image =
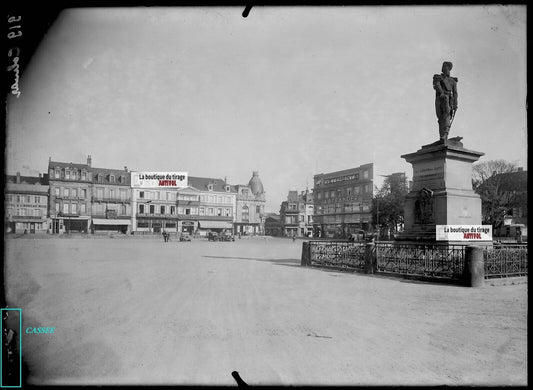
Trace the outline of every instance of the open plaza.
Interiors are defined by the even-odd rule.
[[[250,385],[527,385],[527,283],[473,288],[388,277],[301,267],[302,241],[269,237],[248,237],[229,242],[211,242],[206,239],[164,242],[162,238],[106,237],[14,237],[5,239],[5,286],[8,306],[22,309],[22,352],[28,384],[237,385],[231,374],[234,370]],[[55,328],[53,333],[25,333],[26,328]]]

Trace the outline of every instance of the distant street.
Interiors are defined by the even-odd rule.
[[[127,238],[80,238],[6,239],[6,289],[9,306],[22,308],[23,327],[57,327],[54,334],[22,334],[23,356],[30,372],[29,384],[150,384],[237,385],[230,373],[237,370],[242,379],[252,385],[527,385],[527,284],[507,286],[489,286],[477,289],[299,267],[303,241],[277,238],[238,238],[233,242],[208,242],[204,239],[183,242]]]

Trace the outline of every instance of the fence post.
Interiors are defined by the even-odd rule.
[[[368,242],[365,246],[365,252],[364,256],[365,262],[365,273],[369,274],[373,274],[374,272],[374,246],[375,246],[374,242]]]
[[[306,266],[310,265],[310,243],[304,241],[302,244],[302,251],[301,262],[301,266]]]
[[[483,249],[482,247],[474,246],[467,246],[465,249],[465,265],[464,274],[465,278],[464,282],[467,287],[482,287],[484,283],[485,272],[484,268]]]

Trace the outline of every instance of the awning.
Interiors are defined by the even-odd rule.
[[[211,229],[209,228],[218,229],[230,229],[233,227],[231,222],[221,221],[200,221],[199,223],[199,227],[203,229]]]
[[[92,222],[96,225],[129,225],[131,224],[130,220],[120,219],[93,219]]]

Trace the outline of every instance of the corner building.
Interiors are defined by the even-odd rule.
[[[248,185],[235,185],[237,194],[236,201],[237,202],[234,229],[234,234],[255,235],[265,235],[265,210],[266,196],[262,182],[257,171],[253,171],[252,177],[249,181]]]
[[[350,169],[314,175],[314,219],[313,223],[314,229],[314,236],[318,237],[339,238],[345,238],[352,233],[356,233],[360,230],[369,231],[371,222],[371,211],[374,181],[374,167],[373,162]]]

